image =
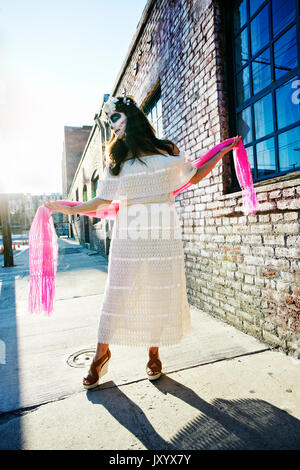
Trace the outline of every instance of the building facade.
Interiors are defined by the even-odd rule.
[[[90,134],[93,126],[72,127],[74,126],[65,126],[64,129],[63,156],[62,154],[62,191],[63,197],[66,197],[69,192],[74,176]]]
[[[91,129],[89,137],[75,172],[74,177],[69,189],[68,195],[68,199],[72,200],[85,202],[96,197],[97,188],[102,176],[104,167],[104,150],[105,142],[109,139],[110,133],[108,126],[104,122],[100,121],[98,114],[96,114],[94,120],[94,125]],[[77,214],[69,217],[71,228],[71,234],[80,244],[93,250],[97,250],[104,255],[108,255],[109,251],[110,238],[113,222],[104,219],[92,218]]]
[[[300,186],[300,32],[299,0],[261,0],[215,1],[209,0],[148,0],[127,54],[111,92],[115,96],[125,93],[132,95],[154,124],[158,135],[172,140],[194,160],[225,139],[238,135],[242,136],[252,170],[254,185],[260,207],[255,215],[245,216],[242,211],[242,194],[236,178],[232,154],[227,154],[207,177],[176,197],[176,207],[181,218],[189,302],[204,311],[290,354],[300,354],[300,239],[299,232]],[[92,154],[84,165],[90,177],[93,170]]]

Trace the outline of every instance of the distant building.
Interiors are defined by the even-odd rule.
[[[31,222],[33,219],[34,210],[34,206],[31,194],[17,193],[11,193],[5,195],[7,199],[8,203],[8,215],[12,233],[15,234],[23,232],[29,229]]]
[[[4,195],[6,196],[8,203],[8,213],[12,234],[18,234],[29,231],[33,220],[37,210],[47,198],[51,200],[56,199],[62,199],[61,193],[55,193],[39,195],[32,195],[29,193],[9,193]],[[58,212],[53,212],[52,216],[54,223],[59,224],[63,223],[63,214]],[[1,220],[0,222],[0,228],[1,226]]]
[[[58,200],[62,199],[62,194],[60,193],[49,193],[51,194],[35,195],[31,196],[32,198],[34,209],[34,216],[35,214],[37,209],[43,204],[46,199],[52,200],[56,199]],[[66,221],[66,218],[65,214],[58,212],[53,211],[55,212],[52,212],[52,217],[55,224],[61,224]]]
[[[64,126],[64,131],[63,153],[62,157],[62,194],[64,199],[67,196],[80,160],[92,129],[92,126],[85,125],[81,127]]]

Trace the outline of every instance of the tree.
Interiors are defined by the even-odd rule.
[[[6,195],[0,195],[0,210],[1,214],[2,232],[4,251],[4,267],[14,266],[13,252],[12,247],[11,229],[9,221],[8,210],[8,201]]]

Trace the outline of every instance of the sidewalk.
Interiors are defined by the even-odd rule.
[[[18,256],[16,266],[0,270],[1,301],[0,310],[0,340],[5,343],[6,362],[0,365],[1,378],[0,399],[0,449],[105,449],[130,450],[257,449],[300,449],[300,362],[279,352],[271,351],[268,346],[195,308],[191,307],[193,330],[179,345],[160,348],[164,374],[159,381],[151,383],[144,375],[148,349],[111,346],[112,358],[109,371],[98,388],[88,392],[83,389],[81,383],[96,345],[99,315],[107,274],[107,259],[101,255],[87,256],[92,253],[69,239],[59,239],[60,254],[56,284],[55,312],[49,318],[44,315],[28,315],[27,304],[29,281],[28,250]]]

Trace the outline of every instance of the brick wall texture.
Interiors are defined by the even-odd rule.
[[[182,222],[188,297],[191,304],[212,315],[290,354],[299,349],[300,315],[300,251],[299,219],[300,197],[300,173],[294,173],[255,184],[256,193],[261,205],[257,214],[246,216],[241,211],[241,192],[230,192],[232,178],[230,160],[232,156],[228,154],[216,166],[210,174],[200,182],[177,196],[176,207]],[[144,105],[159,84],[161,89],[164,136],[172,140],[194,160],[221,141],[234,136],[229,134],[229,117],[224,54],[224,14],[221,1],[163,0],[149,2],[140,27],[124,65],[117,78],[112,94],[121,95],[125,87],[127,93],[134,96],[139,105]],[[153,32],[153,46],[148,42]]]

